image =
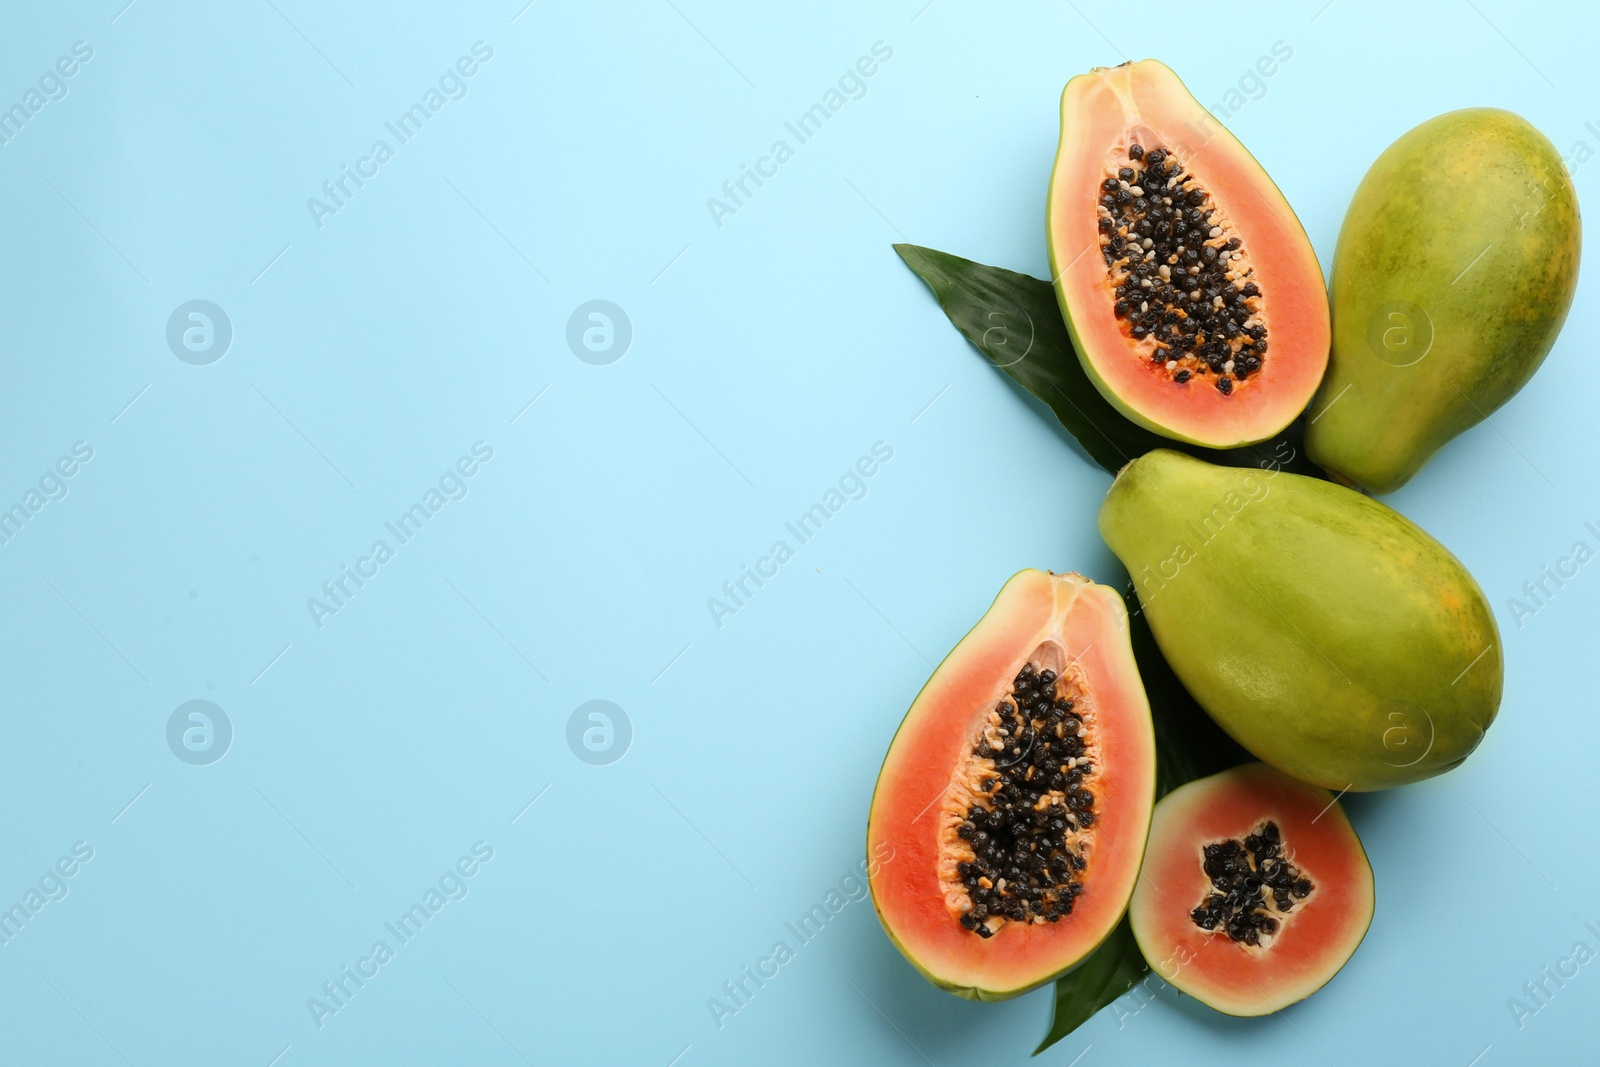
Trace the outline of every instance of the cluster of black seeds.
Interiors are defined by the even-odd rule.
[[[981,738],[972,754],[994,762],[994,773],[981,779],[977,787],[983,796],[969,808],[957,833],[974,851],[974,859],[960,863],[957,870],[973,906],[960,919],[963,926],[985,938],[993,936],[988,921],[1001,918],[1021,922],[1055,922],[1070,912],[1084,885],[1074,877],[1087,866],[1082,854],[1069,843],[1068,834],[1094,825],[1095,796],[1084,784],[1093,769],[1086,755],[1083,721],[1059,690],[1056,672],[1027,663],[1015,678],[1011,695],[998,707],[997,746]]]
[[[1196,375],[1216,374],[1215,387],[1226,396],[1232,393],[1236,380],[1244,380],[1259,371],[1268,349],[1267,330],[1258,317],[1261,291],[1242,258],[1240,238],[1226,234],[1205,190],[1199,187],[1169,149],[1131,144],[1128,164],[1102,181],[1097,211],[1100,248],[1115,288],[1114,314],[1128,323],[1134,340],[1147,340],[1148,357],[1181,385]]]
[[[1190,914],[1195,925],[1209,931],[1222,927],[1232,941],[1259,946],[1262,935],[1275,933],[1278,922],[1268,913],[1264,894],[1270,893],[1277,912],[1286,913],[1313,891],[1313,883],[1280,854],[1282,845],[1277,823],[1268,820],[1259,830],[1246,836],[1244,841],[1226,840],[1205,845],[1203,867],[1215,891]]]

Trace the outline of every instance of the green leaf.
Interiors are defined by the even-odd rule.
[[[990,363],[1048,406],[1094,460],[1113,474],[1131,459],[1163,444],[1165,440],[1127,420],[1105,400],[1084,373],[1057,305],[1052,285],[1029,276],[979,264],[943,252],[907,244],[893,246],[906,264],[928,284],[952,323]]]
[[[1134,457],[1156,448],[1175,448],[1218,464],[1278,468],[1320,477],[1326,476],[1302,455],[1298,425],[1271,442],[1223,452],[1174,442],[1132,423],[1103,397],[1082,368],[1049,282],[911,244],[896,244],[894,248],[911,269],[928,284],[950,320],[991,364],[1048,406],[1094,461],[1113,474]],[[1250,760],[1250,756],[1220,729],[1186,691],[1162,656],[1130,583],[1127,593],[1131,642],[1152,711],[1157,751],[1158,797],[1187,782]],[[1131,988],[1148,971],[1125,917],[1110,937],[1074,971],[1056,982],[1052,1026],[1035,1054],[1044,1051]]]
[[[1088,959],[1069,975],[1057,981],[1055,988],[1054,1013],[1049,1032],[1035,1051],[1035,1056],[1065,1037],[1099,1010],[1127,992],[1148,970],[1135,941],[1128,921],[1125,917],[1110,936]]]
[[[1047,406],[1095,462],[1113,474],[1132,459],[1155,448],[1173,448],[1219,464],[1276,468],[1319,477],[1326,476],[1303,456],[1298,425],[1276,439],[1238,449],[1219,451],[1173,441],[1135,424],[1115,409],[1102,395],[1084,371],[1060,313],[1053,286],[1049,282],[916,245],[895,244],[895,251],[929,286],[952,323],[990,363]]]

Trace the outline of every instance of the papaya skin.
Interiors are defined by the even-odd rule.
[[[1222,728],[1260,759],[1301,780],[1336,791],[1384,789],[1424,779],[1451,769],[1474,750],[1497,713],[1504,683],[1499,632],[1483,592],[1459,560],[1420,528],[1381,503],[1340,485],[1288,473],[1215,466],[1170,450],[1156,450],[1134,460],[1119,473],[1098,515],[1102,537],[1129,570],[1157,642],[1181,682]]]
[[[1476,107],[1439,116],[1409,131],[1379,156],[1356,191],[1338,237],[1331,280],[1332,352],[1329,370],[1315,399],[1305,445],[1311,459],[1341,477],[1382,495],[1401,487],[1449,440],[1481,421],[1511,398],[1539,368],[1561,330],[1576,289],[1582,229],[1575,187],[1556,148],[1532,125],[1508,111]]]

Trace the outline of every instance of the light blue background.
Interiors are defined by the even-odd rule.
[[[917,687],[1015,569],[1035,565],[1120,579],[1093,526],[1107,477],[967,346],[888,247],[903,239],[1045,276],[1041,219],[1062,83],[1090,66],[1157,55],[1213,105],[1279,40],[1294,54],[1228,121],[1294,203],[1326,265],[1347,200],[1368,163],[1398,134],[1438,111],[1490,103],[1525,114],[1561,147],[1600,149],[1596,16],[1587,4],[1320,2],[1204,14],[1194,4],[1117,7],[923,0],[772,8],[696,0],[368,5],[97,0],[85,5],[8,5],[0,31],[0,106],[16,102],[78,40],[95,54],[0,153],[7,224],[0,264],[0,505],[10,506],[79,440],[95,455],[0,553],[5,755],[0,781],[0,903],[10,904],[79,840],[95,855],[0,953],[0,1060],[18,1064],[1022,1063],[1046,1028],[1049,990],[996,1006],[964,1003],[928,987],[886,942],[867,902],[852,902],[719,1029],[706,1005],[860,862],[867,802],[884,748]],[[1600,565],[1590,565],[1519,628],[1508,601],[1600,523],[1592,333],[1600,324],[1592,269],[1547,366],[1513,403],[1446,449],[1393,503],[1459,553],[1500,614],[1509,671],[1502,715],[1474,760],[1446,778],[1349,804],[1379,878],[1379,912],[1364,947],[1327,990],[1277,1018],[1226,1020],[1168,991],[1106,1011],[1040,1059],[1045,1063],[1542,1063],[1592,1060],[1600,964],[1588,964],[1519,1029],[1506,1002],[1600,923],[1595,642]],[[494,58],[320,229],[305,204],[480,39]],[[479,440],[494,458],[321,629],[305,605]],[[479,840],[494,858],[320,1030],[306,1005]],[[720,629],[705,606],[879,440],[894,457]],[[236,733],[221,762],[191,767],[166,747],[168,715],[193,698],[220,704]],[[224,307],[235,337],[220,362],[193,367],[167,349],[167,317],[192,298]],[[567,317],[591,298],[624,307],[635,336],[621,361],[595,367],[567,348]],[[567,717],[593,698],[623,707],[634,735],[621,761],[594,767],[568,750]],[[880,40],[894,55],[808,144],[784,130]],[[796,155],[719,228],[705,202],[782,137]],[[1590,198],[1600,163],[1574,173]]]

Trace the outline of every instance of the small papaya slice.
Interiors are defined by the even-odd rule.
[[[1155,750],[1150,710],[1129,643],[1126,609],[1120,594],[1074,573],[1057,574],[1028,569],[1010,578],[984,616],[945,659],[915,699],[891,743],[874,792],[868,824],[869,883],[877,913],[892,942],[933,984],[971,1000],[999,1000],[1036,988],[1074,967],[1096,949],[1122,920],[1136,879],[1154,800]]]
[[[1131,904],[1130,924],[1143,956],[1161,978],[1214,1009],[1234,1016],[1259,1016],[1283,1009],[1320,989],[1344,966],[1365,936],[1374,912],[1374,881],[1370,864],[1354,829],[1331,794],[1257,762],[1189,783],[1171,792],[1156,806],[1145,861]]]
[[[1281,432],[1307,406],[1327,367],[1330,332],[1328,300],[1315,251],[1287,201],[1257,161],[1187,90],[1173,71],[1152,59],[1093,71],[1070,80],[1062,95],[1060,145],[1050,181],[1047,215],[1048,246],[1058,299],[1084,369],[1103,395],[1129,419],[1157,433],[1201,446],[1228,448],[1263,441]]]

